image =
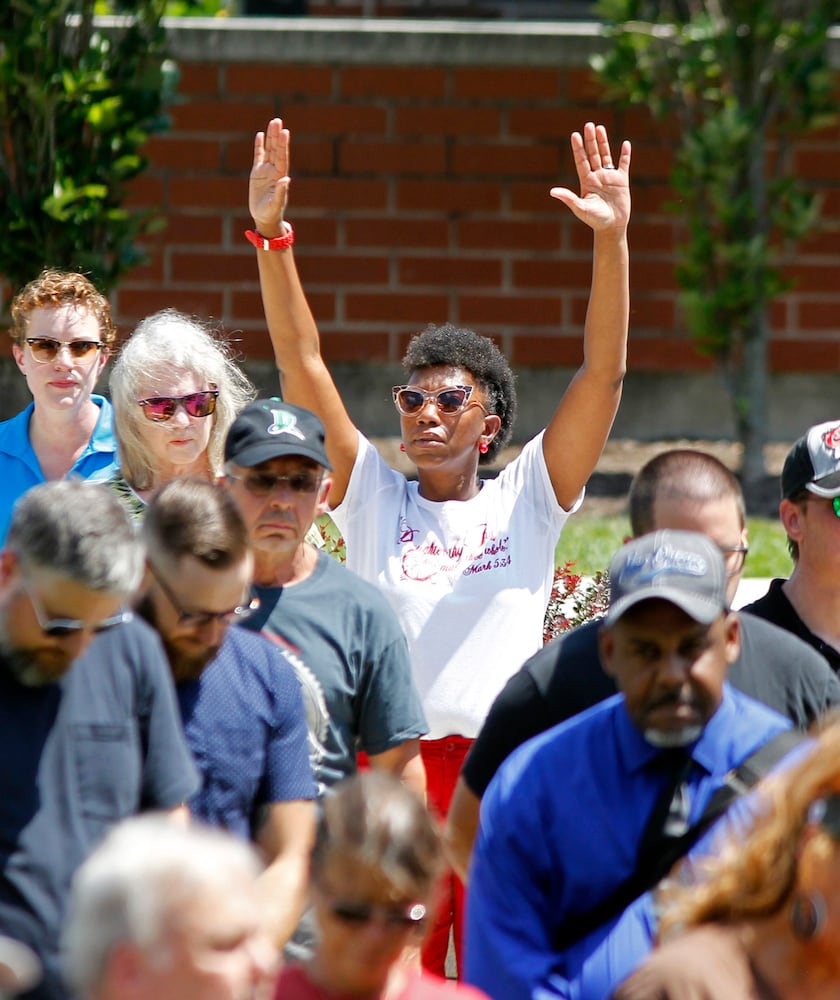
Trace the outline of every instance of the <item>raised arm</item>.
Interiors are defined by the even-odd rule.
[[[629,170],[631,155],[630,142],[623,142],[618,162],[614,165],[605,127],[587,123],[582,134],[572,134],[571,143],[580,185],[580,197],[567,188],[552,188],[550,194],[567,205],[576,217],[592,228],[594,241],[592,282],[584,335],[584,361],[568,387],[546,429],[543,446],[546,462],[559,504],[568,509],[592,473],[608,438],[620,401],[625,368],[629,313],[629,267],[627,230],[630,214]]]
[[[325,425],[327,452],[333,467],[330,501],[335,506],[343,499],[355,459],[358,445],[357,431],[347,412],[336,386],[321,356],[318,330],[300,283],[291,247],[279,250],[256,249],[263,304],[284,398],[287,402],[305,407],[316,413]],[[249,184],[249,207],[256,231],[267,240],[282,235],[289,229],[284,217],[290,184],[289,165],[290,134],[279,119],[271,119],[265,132],[258,132],[255,138],[253,163]]]

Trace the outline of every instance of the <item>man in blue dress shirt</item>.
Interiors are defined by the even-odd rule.
[[[656,926],[650,895],[645,894],[622,913],[581,934],[588,916],[634,875],[649,818],[674,781],[666,765],[678,749],[688,766],[681,787],[686,805],[685,824],[694,825],[728,773],[791,723],[728,685],[724,679],[739,650],[739,618],[727,606],[725,561],[715,543],[694,532],[660,531],[629,542],[615,555],[610,568],[611,604],[600,633],[600,651],[605,670],[612,675],[620,693],[524,744],[502,765],[484,797],[470,877],[465,978],[499,1000],[552,997],[605,998],[648,952]]]

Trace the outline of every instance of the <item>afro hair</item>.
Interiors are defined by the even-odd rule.
[[[402,363],[407,373],[433,367],[456,367],[468,371],[486,395],[488,411],[500,416],[501,424],[499,432],[490,444],[487,452],[479,457],[480,464],[489,464],[510,440],[517,409],[515,378],[507,360],[493,341],[470,330],[447,323],[442,325],[431,325],[411,339]]]

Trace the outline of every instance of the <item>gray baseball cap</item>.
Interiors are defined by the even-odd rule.
[[[612,625],[631,608],[642,601],[655,598],[667,601],[677,606],[697,622],[710,625],[728,606],[726,589],[727,581],[723,556],[717,545],[701,533],[671,530],[661,530],[627,542],[614,556],[609,569],[610,589],[610,603],[606,617],[607,624]]]

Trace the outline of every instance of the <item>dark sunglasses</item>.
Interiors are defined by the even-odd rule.
[[[376,921],[390,928],[408,929],[423,927],[427,914],[426,907],[420,903],[415,903],[404,906],[388,906],[348,900],[336,899],[329,903],[329,909],[333,916],[346,924],[360,926]]]
[[[198,629],[215,622],[225,625],[229,625],[243,621],[260,608],[260,600],[256,597],[252,598],[247,605],[241,605],[227,611],[220,612],[202,611],[191,611],[184,609],[179,599],[157,571],[150,561],[149,568],[152,575],[178,614],[177,625],[191,629]]]
[[[102,342],[86,340],[60,341],[48,338],[31,337],[26,339],[25,343],[29,346],[33,359],[38,363],[44,364],[54,361],[62,348],[66,347],[74,360],[78,361],[91,360],[98,350],[103,346]]]
[[[228,472],[229,477],[243,483],[245,489],[255,497],[266,497],[277,491],[285,483],[292,492],[302,494],[311,494],[316,493],[323,481],[323,474],[313,470],[281,475],[275,475],[267,473],[251,473],[244,475],[236,475]]]
[[[433,401],[439,412],[450,415],[456,413],[464,408],[470,399],[473,390],[473,386],[456,385],[435,391],[428,391],[416,386],[405,385],[392,387],[392,393],[394,402],[397,409],[402,415],[411,416],[418,414],[426,405],[427,401]]]
[[[147,419],[153,422],[164,422],[170,420],[175,414],[179,407],[183,407],[186,413],[192,417],[202,418],[211,415],[215,410],[219,389],[210,389],[193,393],[180,397],[157,396],[137,401]]]
[[[49,637],[60,639],[74,636],[83,631],[88,630],[94,633],[104,632],[126,622],[130,621],[133,616],[130,610],[124,609],[112,616],[92,625],[77,619],[59,617],[55,618],[49,618],[43,606],[27,580],[23,577],[21,585],[29,598],[39,626],[42,632]]]

